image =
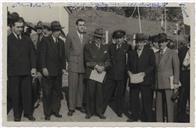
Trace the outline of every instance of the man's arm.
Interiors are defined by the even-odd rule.
[[[68,32],[67,37],[65,44],[65,57],[68,62],[69,62],[70,52],[71,47],[72,43],[72,41],[69,33]]]
[[[174,84],[178,84],[179,83],[180,69],[180,65],[178,55],[176,51],[174,51],[172,57],[172,64],[174,76]]]

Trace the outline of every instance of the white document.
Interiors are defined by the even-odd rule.
[[[130,76],[130,83],[133,84],[138,84],[143,82],[144,80],[144,76],[141,75],[141,73],[136,73],[138,74],[130,74],[129,78]]]
[[[98,82],[103,83],[104,78],[105,78],[106,73],[104,70],[102,73],[98,73],[96,70],[92,70],[91,74],[90,75],[90,79]]]
[[[174,79],[174,76],[171,76],[169,77],[170,81],[170,85],[171,89],[175,89],[180,87],[181,85],[180,81],[179,84],[175,84],[173,83]]]

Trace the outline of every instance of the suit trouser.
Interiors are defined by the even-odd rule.
[[[178,121],[185,121],[186,119],[186,109],[187,101],[190,101],[190,71],[182,71],[181,74],[181,80],[182,86],[180,88],[180,95],[178,105]]]
[[[157,94],[156,109],[156,116],[157,122],[163,122],[164,120],[164,108],[163,110],[164,106],[163,105],[167,104],[166,105],[166,107],[167,113],[166,111],[168,122],[173,122],[174,120],[174,103],[171,99],[173,92],[173,90],[169,89],[160,89],[162,90],[157,90]],[[164,102],[164,98],[166,101]],[[163,104],[163,102],[165,103],[165,104]]]
[[[106,109],[113,94],[114,94],[115,98],[115,102],[117,110],[118,115],[119,114],[122,114],[123,112],[124,98],[125,94],[124,96],[125,92],[125,85],[124,80],[107,80],[107,82],[104,87],[104,111],[103,109],[104,113]]]
[[[84,84],[83,83],[83,73],[81,73],[69,72],[68,74],[68,78],[69,94],[69,110],[75,110],[76,107],[82,107],[83,97]]]
[[[16,118],[20,118],[22,114],[23,109],[24,110],[24,114],[27,115],[31,115],[32,113],[32,91],[31,76],[27,75],[23,76],[8,76],[9,86],[10,90],[10,94],[12,102],[14,113],[14,117]]]
[[[43,82],[42,84],[43,98],[43,102],[44,114],[45,116],[49,116],[53,113],[59,113],[60,107],[61,106],[60,99],[60,95],[59,91],[61,86],[60,85],[60,77],[62,76],[49,76],[47,77],[43,77],[42,82]]]
[[[143,114],[144,114],[143,116],[145,117],[145,121],[150,122],[153,120],[152,113],[152,91],[151,86],[147,85],[129,85],[131,86],[130,90],[131,100],[133,102],[131,102],[133,118],[134,120],[138,120],[140,117],[140,102],[139,95],[140,91],[141,91],[143,110]]]
[[[87,114],[92,114],[90,115],[96,114],[101,115],[103,111],[103,84],[97,82],[89,79],[87,81],[87,91],[86,89],[87,93]]]

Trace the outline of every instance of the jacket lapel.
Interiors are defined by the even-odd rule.
[[[163,63],[164,63],[165,59],[166,61],[168,56],[169,51],[168,47],[165,52],[161,57],[160,52],[159,53],[159,59],[160,57],[159,65]]]
[[[50,41],[50,46],[52,47],[54,52],[57,53],[57,49],[53,39],[51,35],[50,39],[49,43]]]

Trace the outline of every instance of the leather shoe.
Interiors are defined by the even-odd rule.
[[[14,121],[18,122],[21,121],[21,118],[14,118]]]
[[[45,120],[50,120],[50,116],[45,116]]]
[[[29,119],[31,121],[35,121],[36,120],[34,116],[33,118],[33,115],[24,115],[24,117]]]
[[[68,115],[68,116],[72,116],[74,112],[74,110],[69,110]]]
[[[86,112],[84,108],[82,107],[77,107],[75,108],[81,112],[81,113],[85,113]]]
[[[87,114],[85,117],[87,119],[89,119],[93,116],[91,114]]]
[[[137,122],[139,120],[130,118],[126,121],[129,122]]]
[[[107,118],[103,115],[101,114],[97,116],[101,119],[105,119]]]
[[[60,118],[62,118],[62,115],[58,113],[54,113],[54,116]]]
[[[122,114],[123,113],[118,113],[117,116],[119,117],[123,117]]]

